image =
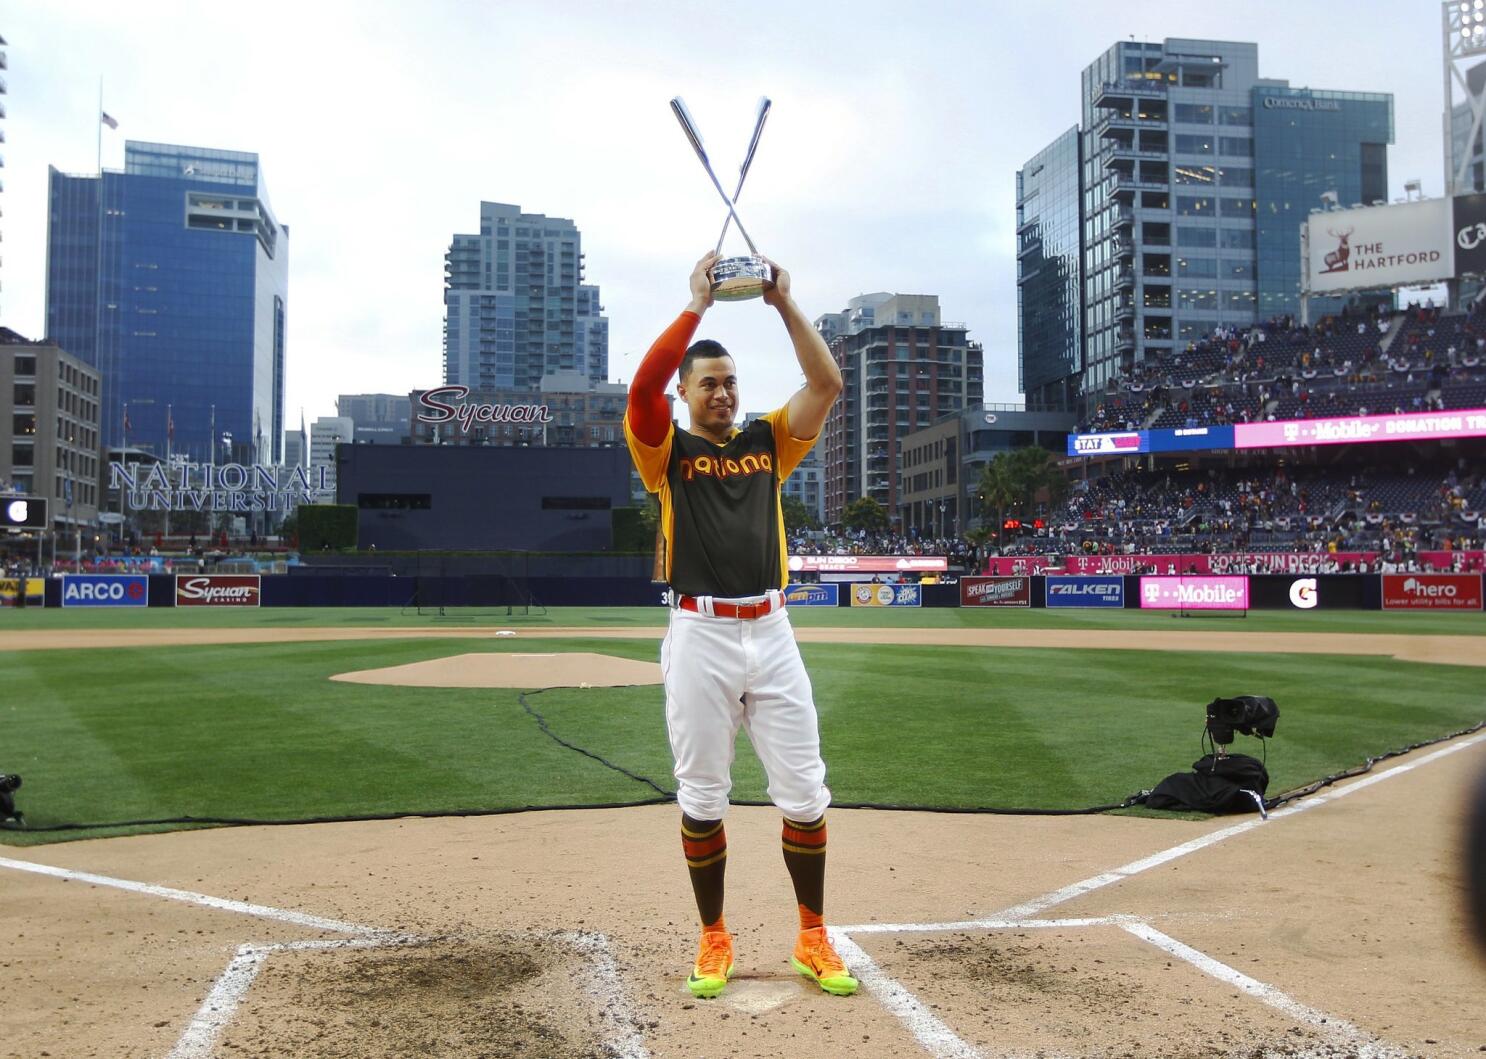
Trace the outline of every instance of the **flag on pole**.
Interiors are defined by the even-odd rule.
[[[131,423],[128,410],[128,402],[124,402],[123,407],[123,414],[122,427],[125,445],[127,446],[127,438],[131,428]]]
[[[172,409],[172,405],[167,405],[167,440],[173,443],[174,431],[174,427]]]
[[[100,120],[102,124],[108,126],[110,129],[117,130],[118,126],[118,121],[106,112],[100,110]]]

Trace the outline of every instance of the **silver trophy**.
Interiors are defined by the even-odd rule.
[[[741,192],[771,106],[771,101],[766,97],[760,99],[753,132],[742,164],[734,194],[729,197],[712,168],[697,127],[683,100],[679,96],[672,99],[670,105],[693,148],[727,207],[728,211],[715,251],[719,253],[730,224],[736,223],[750,251],[750,255],[721,258],[714,262],[711,272],[713,297],[722,301],[742,301],[760,296],[774,284],[773,270],[760,255],[736,211],[735,204]]]

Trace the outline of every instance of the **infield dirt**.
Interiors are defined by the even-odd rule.
[[[779,851],[778,813],[738,807],[729,815],[728,923],[738,937],[738,975],[719,1001],[695,1002],[681,984],[694,953],[695,922],[672,806],[466,818],[195,831],[6,850],[9,857],[318,915],[419,937],[417,945],[272,954],[207,1056],[602,1056],[616,1034],[636,1034],[651,1057],[912,1056],[923,1046],[870,990],[848,999],[825,996],[789,969],[795,904]],[[1486,1026],[1479,1016],[1486,967],[1466,945],[1459,864],[1462,795],[1486,762],[1486,741],[1446,757],[1049,907],[1056,918],[1133,915],[1191,947],[1391,1046],[1385,1055],[1461,1058],[1486,1052]],[[1100,927],[859,933],[854,938],[882,969],[982,1056],[1340,1056],[1358,1053],[1332,1026],[1304,1024],[1109,924]],[[344,936],[83,882],[3,869],[6,1002],[0,1009],[0,1056],[168,1057],[239,945],[328,940]],[[836,924],[932,924],[982,918],[1230,825],[1231,820],[989,816],[832,811],[827,919]],[[607,936],[623,988],[623,1004],[597,986],[592,962],[555,939],[574,930]],[[857,642],[1007,642],[1007,632],[848,630],[839,637]],[[303,631],[154,630],[149,642],[241,642],[307,638]],[[1351,652],[1442,657],[1459,643],[1420,644],[1421,637],[1345,637]],[[1253,634],[1220,638],[1231,650],[1341,650],[1291,635],[1264,645]],[[1211,634],[1164,650],[1221,649]],[[1077,646],[1110,647],[1106,634],[1077,633]],[[1038,629],[1035,646],[1070,646]],[[801,630],[801,640],[826,639],[831,630]]]

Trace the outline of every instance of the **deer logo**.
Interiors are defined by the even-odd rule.
[[[1348,270],[1350,253],[1349,240],[1355,230],[1353,227],[1340,234],[1328,228],[1328,234],[1339,240],[1337,249],[1330,253],[1326,254],[1324,260],[1326,267],[1322,270],[1322,274],[1339,272]]]

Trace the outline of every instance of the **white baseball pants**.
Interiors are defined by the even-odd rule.
[[[673,608],[660,655],[666,693],[666,714],[680,809],[695,820],[721,820],[727,811],[737,730],[744,727],[767,774],[769,799],[790,819],[809,822],[821,816],[831,800],[819,747],[818,723],[812,691],[785,607],[752,620],[720,618]]]

